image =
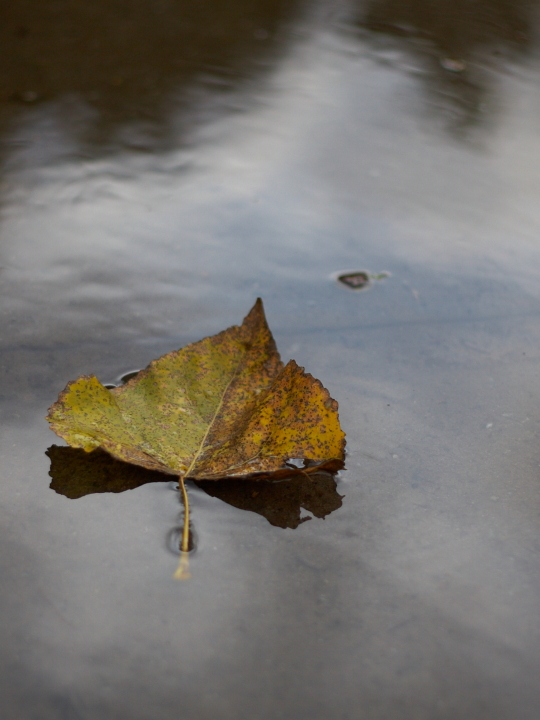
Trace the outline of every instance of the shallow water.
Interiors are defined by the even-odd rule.
[[[191,16],[180,2],[157,5],[97,4],[93,21],[76,1],[37,4],[19,3],[2,24],[0,281],[2,366],[1,693],[4,716],[17,720],[305,719],[374,720],[537,720],[540,702],[540,525],[540,203],[540,71],[536,4],[493,2],[438,8],[422,2],[357,4],[208,3],[200,16]],[[155,357],[239,322],[260,295],[283,359],[292,357],[323,382],[337,400],[347,440],[347,469],[337,477],[343,504],[331,514],[285,529],[190,486],[195,541],[190,582],[172,580],[177,560],[169,546],[183,514],[174,482],[152,483],[124,492],[69,499],[50,490],[48,447],[56,442],[43,416],[68,381],[88,372],[111,384]],[[349,270],[388,275],[357,291],[335,279]]]

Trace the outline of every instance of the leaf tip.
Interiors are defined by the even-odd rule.
[[[248,323],[250,321],[254,321],[262,319],[266,320],[263,302],[259,296],[255,302],[253,306],[244,320],[244,323]]]

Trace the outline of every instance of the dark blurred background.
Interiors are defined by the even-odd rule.
[[[382,41],[420,58],[428,71],[423,79],[428,90],[444,96],[458,110],[460,124],[478,120],[490,81],[486,74],[486,66],[529,56],[537,41],[536,24],[537,4],[535,0],[379,0],[352,4],[336,2],[316,3],[304,0],[122,0],[85,2],[78,0],[23,0],[2,3],[0,10],[0,130],[5,132],[15,118],[37,104],[63,99],[82,140],[99,152],[123,144],[152,150],[169,142],[171,107],[188,113],[190,106],[188,94],[180,92],[195,81],[211,86],[213,96],[222,97],[230,88],[266,70],[291,41],[291,23],[301,15],[322,14],[331,23],[346,20],[377,48]],[[140,132],[124,138],[118,133],[124,124],[138,125]]]
[[[491,73],[504,67],[507,62],[520,62],[530,57],[537,42],[537,2],[532,0],[373,0],[359,4],[355,19],[364,34],[364,38],[380,44],[382,38],[420,60],[427,71],[423,78],[431,103],[450,107],[456,115],[452,124],[454,130],[461,130],[482,120],[495,88],[492,81]]]
[[[115,134],[125,122],[145,124],[148,143],[164,142],[167,134],[163,119],[169,113],[172,92],[179,103],[178,91],[196,76],[206,75],[213,78],[214,89],[221,92],[267,66],[266,61],[280,40],[279,29],[300,11],[301,0],[118,0],[86,2],[82,0],[22,0],[15,3],[3,1],[0,13],[0,121],[3,129],[28,106],[61,98],[71,98],[84,102],[89,111],[78,119],[88,141],[103,148],[113,141]]]

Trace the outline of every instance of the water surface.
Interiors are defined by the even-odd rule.
[[[199,14],[181,2],[92,4],[27,1],[2,12],[0,255],[2,382],[2,553],[1,700],[6,717],[43,720],[296,719],[384,720],[537,720],[539,704],[540,397],[540,100],[537,3],[487,2],[438,7],[420,1],[318,4],[283,2],[206,3]],[[50,490],[48,447],[55,441],[43,416],[67,381],[88,372],[111,384],[163,353],[239,322],[260,295],[284,360],[293,357],[323,382],[337,400],[348,443],[347,468],[337,479],[343,505],[330,514],[285,529],[190,486],[196,549],[189,583],[171,579],[177,562],[169,540],[182,519],[175,483],[153,482],[128,491],[69,499]],[[335,281],[346,270],[388,275],[360,293]]]

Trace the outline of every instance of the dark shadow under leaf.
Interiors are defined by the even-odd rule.
[[[302,474],[281,481],[257,480],[238,480],[200,481],[195,484],[212,497],[216,497],[237,508],[254,512],[263,516],[274,526],[285,528],[295,528],[310,517],[301,517],[301,507],[320,519],[342,506],[342,497],[337,492],[336,481],[331,473],[321,472],[308,475]],[[49,473],[52,479],[50,486],[54,491],[71,499],[77,499],[89,494],[107,492],[123,492],[151,482],[171,482],[171,476],[119,461],[100,449],[88,453],[80,449],[52,445],[46,452],[51,461]]]
[[[282,481],[256,480],[236,480],[200,481],[195,484],[211,496],[216,497],[237,508],[254,512],[263,516],[273,525],[284,528],[294,528],[311,517],[301,517],[301,507],[321,519],[342,506],[342,496],[338,495],[336,482],[332,474],[324,472],[307,475],[298,475]]]
[[[117,493],[136,488],[150,482],[171,482],[171,476],[159,472],[147,470],[143,468],[116,460],[102,449],[97,449],[90,453],[75,448],[52,445],[46,452],[51,461],[51,465],[49,473],[52,479],[50,486],[56,492],[71,499],[77,499],[89,494],[108,492]]]

